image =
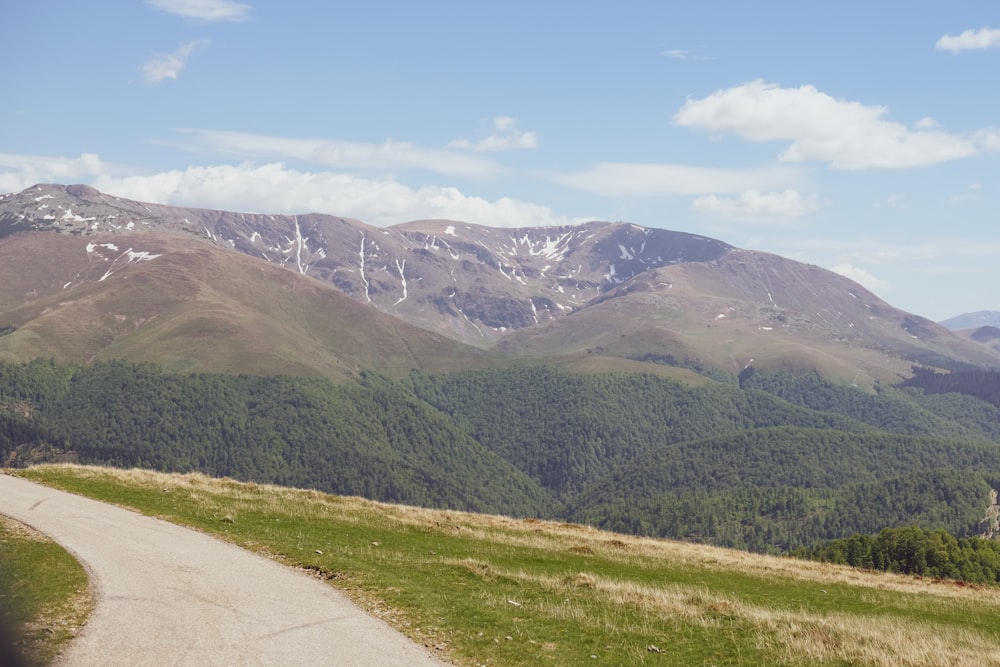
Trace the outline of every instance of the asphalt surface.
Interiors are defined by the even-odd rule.
[[[82,634],[75,639],[57,664],[66,667],[249,665],[400,666],[445,665],[385,623],[367,615],[328,584],[264,558],[197,532],[113,506],[52,489],[0,473],[0,512],[45,533],[77,557],[88,571],[95,596],[95,608]]]

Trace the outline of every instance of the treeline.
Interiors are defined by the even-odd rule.
[[[973,537],[958,539],[942,529],[931,530],[917,526],[885,528],[875,535],[857,534],[849,538],[835,540],[821,546],[796,550],[790,555],[811,560],[849,565],[861,568],[929,577],[946,578],[981,584],[1000,584],[1000,542]]]
[[[1000,370],[988,369],[957,370],[949,373],[940,373],[928,369],[914,368],[914,376],[902,382],[902,386],[917,388],[928,394],[935,394],[956,393],[970,396],[990,404],[996,407],[1000,407]]]
[[[759,551],[785,551],[851,535],[911,524],[963,536],[977,534],[992,488],[1000,488],[997,408],[971,397],[886,387],[873,394],[828,384],[819,377],[744,373],[739,382],[713,382],[694,387],[647,374],[576,375],[549,367],[517,367],[436,375],[416,371],[403,381],[365,372],[356,382],[336,383],[321,378],[167,373],[155,365],[106,362],[77,367],[41,360],[18,365],[0,363],[0,461],[8,463],[74,458],[80,462],[185,471],[304,487],[395,502],[582,522],[621,531],[694,540]]]
[[[0,411],[0,467],[22,467],[36,462],[60,460],[67,450],[66,443],[25,417],[15,414]]]

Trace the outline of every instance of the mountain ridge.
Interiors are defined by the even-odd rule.
[[[87,186],[42,184],[0,198],[0,241],[18,253],[44,253],[36,245],[55,242],[15,240],[19,233],[55,233],[79,240],[76,260],[70,247],[62,248],[61,266],[78,262],[82,251],[88,259],[86,270],[47,287],[53,294],[103,282],[120,271],[146,271],[161,258],[140,243],[151,234],[170,236],[230,251],[322,283],[355,302],[460,344],[508,357],[549,357],[570,354],[712,366],[733,374],[749,363],[822,369],[835,376],[868,384],[906,374],[913,363],[937,366],[1000,365],[1000,350],[970,341],[923,317],[900,311],[840,274],[770,254],[736,248],[722,241],[694,234],[600,221],[570,226],[501,229],[448,220],[416,220],[385,228],[326,214],[280,215],[241,213],[143,203],[108,195]],[[37,287],[14,277],[0,296],[0,326],[17,326],[6,311],[38,299]]]

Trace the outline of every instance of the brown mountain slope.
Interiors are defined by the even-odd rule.
[[[416,221],[384,229],[329,215],[278,216],[162,206],[120,199],[83,186],[40,185],[0,198],[0,237],[27,230],[84,243],[88,251],[48,239],[44,251],[7,249],[0,256],[33,251],[39,268],[30,279],[13,275],[0,291],[0,311],[4,322],[45,295],[83,287],[107,294],[107,284],[123,268],[141,273],[166,269],[167,261],[144,261],[144,253],[158,252],[146,239],[182,245],[189,254],[206,247],[224,253],[211,255],[220,275],[197,284],[198,323],[171,329],[152,323],[157,350],[169,349],[176,339],[178,365],[203,328],[224,339],[227,326],[241,332],[242,361],[262,352],[264,339],[285,340],[270,330],[278,325],[292,337],[271,355],[311,368],[319,349],[352,359],[355,366],[379,360],[403,368],[409,355],[419,364],[434,358],[456,367],[479,357],[461,346],[458,355],[438,355],[446,338],[511,356],[601,357],[601,369],[623,358],[673,362],[738,371],[748,363],[816,367],[848,379],[893,379],[918,362],[937,366],[1000,365],[1000,351],[958,336],[923,318],[899,311],[853,282],[830,271],[764,253],[745,251],[706,237],[621,223],[594,222],[568,227],[499,229],[446,220]],[[287,301],[282,281],[296,274],[326,285],[352,300],[349,321],[319,321],[311,308],[295,312],[264,305],[265,301]],[[226,262],[255,257],[255,267],[288,269],[239,296],[219,277],[230,271]],[[335,340],[352,340],[351,326],[382,331],[399,327],[394,335],[363,337],[368,351],[331,350],[329,340],[308,342],[336,329]],[[159,284],[179,295],[196,288],[157,277],[134,308],[140,313]],[[24,355],[32,348],[22,331],[0,349]],[[228,286],[224,296],[210,296],[223,281]],[[44,349],[58,348],[62,329]],[[130,309],[120,308],[119,316],[132,317]]]
[[[22,192],[0,198],[0,231],[24,229],[46,230],[85,236],[100,233],[129,237],[156,231],[172,233],[248,254],[331,284],[355,300],[470,344],[487,347],[510,331],[536,325],[564,315],[645,270],[678,262],[701,261],[719,256],[729,245],[703,237],[621,223],[599,223],[557,228],[497,229],[449,221],[418,221],[383,230],[356,221],[325,215],[282,216],[236,213],[145,204],[106,195],[86,186],[37,185]]]
[[[914,362],[946,367],[956,364],[996,366],[998,355],[971,344],[929,320],[895,309],[854,282],[830,272],[773,255],[732,249],[714,261],[681,263],[647,272],[608,292],[581,309],[561,319],[533,329],[512,333],[496,346],[498,352],[519,355],[543,355],[574,352],[722,368],[737,373],[749,364],[768,367],[817,368],[829,376],[863,385],[908,375]]]
[[[151,232],[129,238],[136,247],[121,247],[122,236],[55,234],[44,232],[21,232],[0,239],[0,327],[0,358],[18,360],[41,356],[82,362],[110,358],[156,361],[174,369],[225,372],[318,374],[346,377],[366,367],[397,374],[427,364],[437,368],[477,362],[484,354],[361,305],[319,281],[183,236]]]
[[[993,351],[1000,352],[1000,327],[989,325],[985,325],[974,328],[955,330],[956,335],[974,342],[979,345],[987,347]]]

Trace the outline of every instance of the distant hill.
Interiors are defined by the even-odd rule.
[[[958,335],[966,339],[983,346],[994,352],[1000,353],[1000,311],[980,311],[956,316],[940,323],[952,330]]]
[[[996,327],[1000,327],[1000,311],[984,310],[970,313],[966,313],[941,321],[940,324],[953,331],[958,330],[973,329],[985,326]]]

